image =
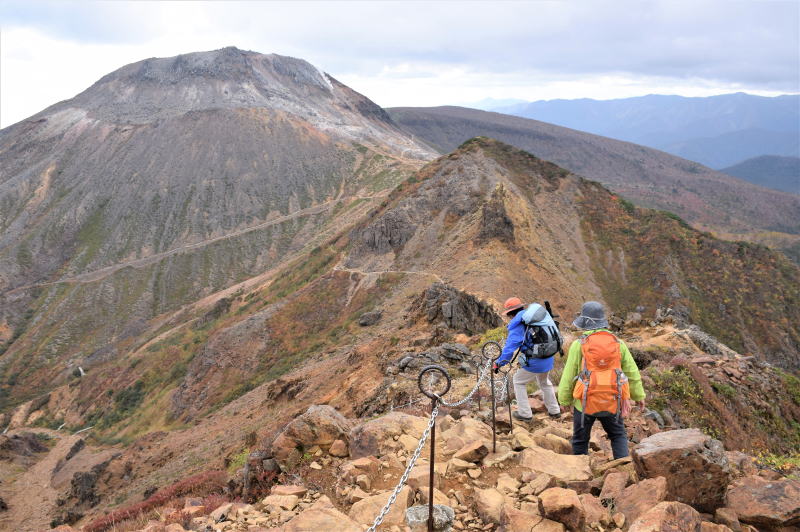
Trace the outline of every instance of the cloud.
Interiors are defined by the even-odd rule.
[[[704,95],[740,90],[763,94],[800,91],[800,2],[680,1],[647,2],[606,0],[589,2],[118,2],[6,2],[0,5],[2,25],[0,57],[0,122],[4,127],[58,100],[70,97],[113,69],[144,58],[232,46],[268,53],[272,52],[304,58],[383,105],[432,105],[479,100],[483,98],[621,97],[666,91],[686,95]]]

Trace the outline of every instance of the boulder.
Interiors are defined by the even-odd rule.
[[[347,440],[351,427],[350,422],[336,410],[332,407],[327,405],[312,405],[307,411],[290,422],[275,439],[272,444],[273,457],[283,469],[297,463],[302,457],[306,449],[316,446],[327,450],[335,440]]]
[[[307,488],[301,486],[293,485],[275,485],[270,491],[270,495],[292,495],[301,498],[307,494]]]
[[[433,530],[436,532],[450,532],[455,515],[454,510],[448,506],[443,504],[434,504],[433,509]],[[428,505],[422,506],[414,506],[406,510],[406,521],[412,532],[424,532],[428,530],[427,524],[428,522]]]
[[[438,489],[434,488],[434,505],[449,505],[450,502],[447,496]],[[417,490],[419,497],[419,504],[427,504],[429,500],[428,495],[429,489],[426,485],[426,487],[422,487]]]
[[[735,481],[728,489],[726,496],[726,506],[735,509],[740,522],[762,527],[787,527],[800,524],[800,481],[789,479],[775,480],[771,481],[758,476],[748,476]]]
[[[740,532],[742,528],[738,519],[738,515],[735,509],[726,507],[716,509],[714,520],[718,523],[725,525],[735,532]]]
[[[429,423],[427,419],[399,412],[394,411],[385,415],[358,425],[351,430],[349,437],[349,449],[351,458],[359,458],[367,456],[382,456],[393,451],[396,445],[394,438],[406,434],[418,440]]]
[[[362,528],[355,522],[346,515],[338,511],[333,505],[327,496],[322,496],[317,502],[281,526],[280,530],[283,532],[306,532],[314,530],[334,530],[337,532],[361,532]]]
[[[549,433],[544,434],[535,434],[533,438],[536,444],[541,447],[560,454],[572,454],[572,448],[570,443],[565,439],[555,434]]]
[[[441,435],[437,434],[437,442],[441,441],[443,445],[441,451],[445,454],[450,454],[476,441],[491,442],[492,438],[492,431],[491,427],[473,418],[467,417],[462,417],[447,430],[443,431]]]
[[[732,532],[732,529],[725,525],[711,522],[707,521],[702,521],[700,528],[700,532]]]
[[[340,467],[340,475],[346,482],[355,483],[357,478],[364,473],[371,478],[378,474],[381,462],[372,456],[366,456],[361,458],[360,458],[343,463]]]
[[[659,477],[652,479],[648,479],[626,487],[616,501],[615,510],[622,513],[625,517],[628,523],[632,523],[642,514],[659,503],[665,500],[667,493],[667,480],[663,477]]]
[[[691,505],[702,511],[713,513],[715,509],[723,505],[725,490],[731,479],[731,469],[721,442],[710,437],[695,429],[685,429],[659,433],[642,440],[633,452],[633,459],[639,475],[649,478],[663,476],[667,481],[668,498]]]
[[[496,489],[492,488],[486,489],[476,489],[473,496],[475,509],[483,521],[487,523],[491,523],[500,524],[501,510],[505,504],[511,505],[511,500],[505,496]]]
[[[584,509],[585,515],[585,524],[590,527],[599,523],[604,525],[610,522],[611,517],[608,509],[601,504],[600,499],[589,494],[580,494],[578,496]]]
[[[588,480],[592,478],[589,455],[563,455],[543,448],[535,447],[523,450],[518,456],[520,466],[538,472],[545,473],[565,482],[577,480]]]
[[[481,441],[475,441],[464,446],[454,453],[453,458],[469,462],[478,462],[488,455],[489,451],[486,445]]]
[[[576,531],[582,531],[585,523],[585,511],[577,493],[573,490],[556,487],[552,487],[544,491],[539,495],[541,514],[547,518],[564,524],[569,530]]]
[[[505,532],[564,532],[565,528],[563,524],[548,519],[538,514],[538,510],[534,511],[527,511],[524,509],[517,509],[512,505],[504,505],[501,511],[501,530]]]
[[[523,474],[522,479],[526,486],[533,495],[538,495],[545,490],[552,487],[555,487],[556,483],[556,479],[552,476],[545,473],[538,474],[531,472],[532,473]]]
[[[349,456],[348,445],[344,440],[338,439],[331,444],[329,450],[329,454],[335,457],[345,458]]]
[[[674,531],[689,532],[700,532],[702,519],[699,513],[689,505],[674,501],[663,501],[645,512],[634,521],[629,528],[629,532],[670,532]]]
[[[372,496],[353,504],[348,514],[351,519],[359,524],[370,525],[374,522],[375,517],[379,514],[392,494],[392,490]],[[394,504],[383,520],[383,525],[389,527],[393,525],[403,525],[406,510],[413,502],[414,491],[406,485],[400,492]]]
[[[365,327],[374,325],[379,322],[382,316],[382,311],[373,311],[367,312],[361,315],[358,322],[360,326]]]
[[[298,497],[294,495],[269,495],[262,500],[260,504],[264,511],[269,513],[280,509],[287,510],[293,510],[297,505],[299,501]]]
[[[618,499],[619,497],[627,486],[630,479],[628,473],[615,471],[610,473],[605,477],[600,495],[600,501],[612,501]]]

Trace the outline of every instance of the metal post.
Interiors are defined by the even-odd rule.
[[[496,454],[496,400],[494,390],[495,390],[494,383],[494,371],[495,370],[491,369],[490,379],[492,412],[492,452]]]
[[[508,410],[510,430],[509,429],[509,434],[513,434],[513,422],[511,406],[511,378],[508,378],[511,372],[509,367],[509,369],[506,373],[506,393],[507,395],[506,399]]]
[[[432,400],[431,407],[431,414],[433,415],[440,397],[446,394],[449,390],[451,386],[451,381],[450,376],[446,369],[437,365],[431,365],[422,369],[418,378],[418,385],[421,392]],[[433,515],[434,497],[435,453],[435,419],[431,427],[431,442],[429,472],[428,515],[427,528],[429,532],[434,532],[434,519]],[[438,393],[425,389],[423,385],[423,378],[425,374],[430,372],[437,372],[442,374],[445,379],[445,389]]]
[[[480,375],[482,367],[481,363],[476,363],[476,382],[480,384]],[[480,390],[476,390],[477,404],[477,406],[479,413],[481,409],[481,405]]]
[[[490,360],[490,361],[495,362],[502,354],[502,348],[499,343],[493,341],[489,341],[482,346],[481,353],[485,363]],[[492,448],[492,452],[496,453],[496,403],[494,383],[494,369],[490,367],[490,386],[492,406],[492,429],[493,435]]]
[[[429,475],[428,512],[428,532],[434,532],[434,519],[433,515],[434,493],[434,478],[435,470],[434,466],[435,454],[435,430],[436,424],[435,420],[431,428],[431,438],[430,461]],[[431,410],[432,414],[436,407],[437,399],[432,400]]]

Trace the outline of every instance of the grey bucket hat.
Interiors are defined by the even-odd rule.
[[[602,304],[595,301],[590,301],[583,304],[581,314],[573,321],[573,325],[579,329],[588,330],[604,328],[608,328],[608,322],[605,316],[605,312]]]

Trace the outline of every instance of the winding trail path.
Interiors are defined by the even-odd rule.
[[[118,263],[95,270],[64,278],[58,280],[31,284],[18,287],[6,291],[1,294],[7,296],[15,293],[33,288],[68,283],[92,283],[103,279],[124,268],[129,267],[139,269],[160,261],[165,258],[181,253],[204,247],[224,240],[233,238],[301,217],[323,213],[342,201],[365,199],[376,199],[385,197],[385,193],[374,195],[357,195],[337,198],[317,205],[296,211],[290,214],[271,219],[253,226],[246,227],[229,233],[198,242],[183,245],[170,250]]]

